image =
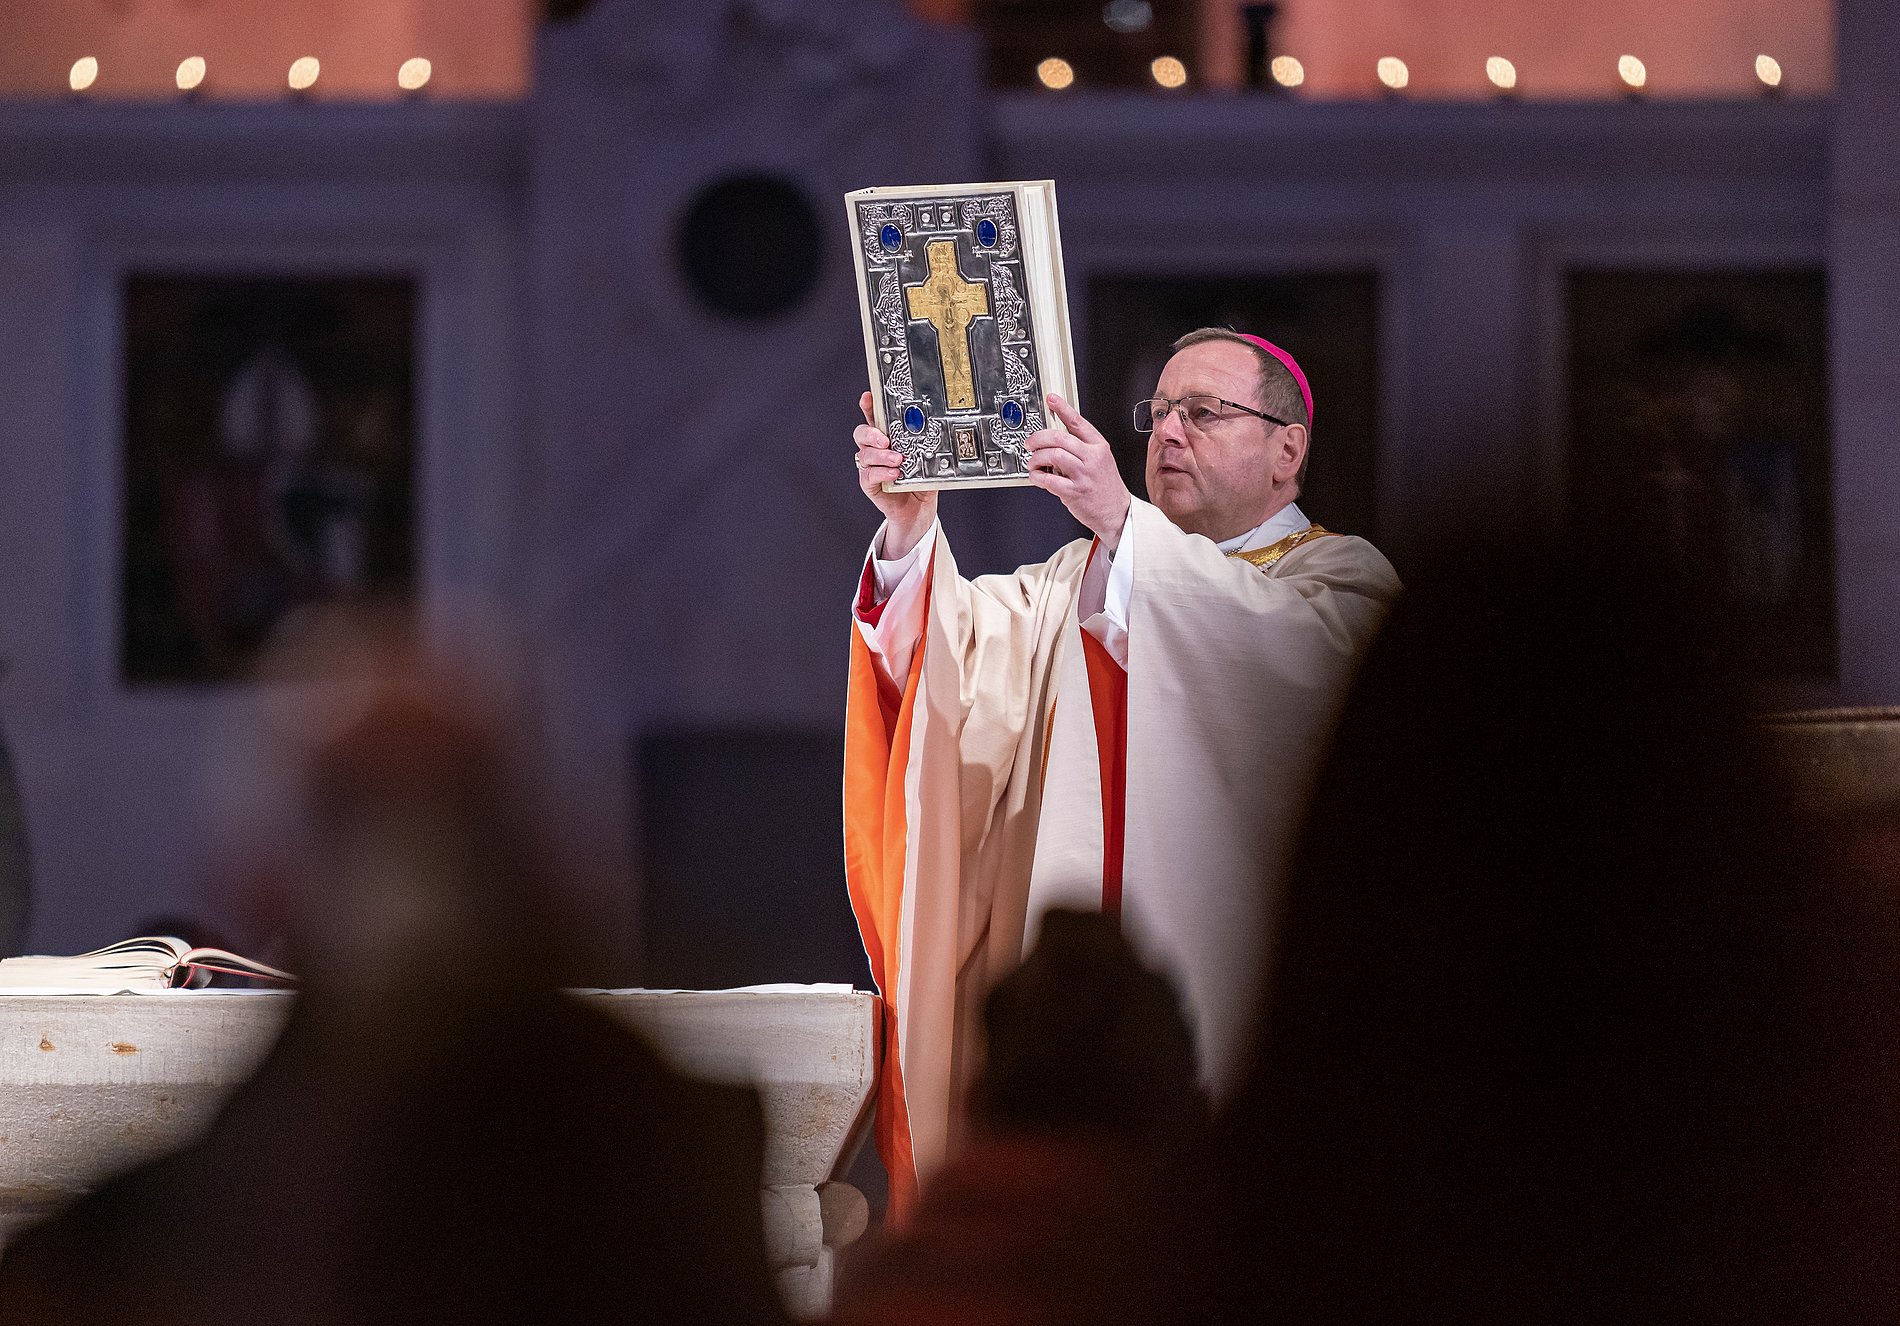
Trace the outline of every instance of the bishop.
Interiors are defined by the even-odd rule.
[[[1067,428],[1029,436],[1031,481],[1057,496],[1091,534],[1012,574],[964,578],[937,517],[935,492],[885,492],[902,459],[870,419],[854,433],[861,488],[885,516],[861,575],[852,640],[845,782],[847,885],[884,1008],[885,1042],[877,1131],[900,1217],[959,1134],[962,1098],[981,1061],[981,1001],[1033,944],[1040,918],[1052,909],[1099,909],[1118,916],[1137,952],[1176,981],[1191,1017],[1203,1077],[1218,1096],[1240,1070],[1278,883],[1312,772],[1356,659],[1400,588],[1391,566],[1366,540],[1321,529],[1297,507],[1312,423],[1312,390],[1293,356],[1259,337],[1205,328],[1177,340],[1152,398],[1134,405],[1134,427],[1148,434],[1146,502],[1129,494],[1103,435],[1060,396],[1048,403]]]

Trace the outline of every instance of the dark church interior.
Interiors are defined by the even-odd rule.
[[[0,961],[0,1321],[543,1322],[1879,1322],[1900,1296],[1900,401],[1900,9],[1886,0],[1607,0],[1588,8],[1497,0],[81,0],[0,12]],[[907,510],[863,476],[883,445],[913,447],[889,348],[955,397],[949,324],[880,307],[855,192],[1053,181],[1060,235],[1021,226],[1040,428],[1066,372],[1065,479],[930,494],[923,554],[888,552]],[[1184,663],[1140,706],[1168,581],[1152,515],[1251,592],[1297,570],[1307,534],[1361,540],[1403,585],[1367,642],[1332,622],[1317,653],[1213,607],[1207,639],[1252,638],[1272,682],[1323,654],[1338,677],[1315,730],[1191,688]],[[1209,1069],[1204,1000],[1139,898],[1192,891],[1143,849],[1220,806],[1259,888],[1226,916],[1247,962],[1233,1072]],[[1163,456],[1191,433],[1189,398],[1217,402],[1219,428],[1298,442],[1297,503],[1220,534],[1180,516]],[[1028,620],[1078,545],[1076,607],[1062,621],[1082,698],[1036,672],[1013,757],[983,727],[991,616]],[[1180,376],[1197,327],[1286,356],[1305,404],[1284,418]],[[1260,762],[1170,784],[1144,752],[1219,746],[1243,723]],[[1043,888],[1072,804],[1091,815],[1086,905]],[[1015,361],[993,275],[966,368],[985,393]],[[1087,791],[1061,802],[1063,724],[1088,727]],[[1104,533],[1075,477],[1083,464],[1130,513]],[[958,271],[1019,239],[964,219]],[[138,935],[177,938],[148,971],[99,952]],[[950,998],[933,1004],[925,950],[945,935]],[[883,642],[914,601],[919,633],[894,666]],[[1016,397],[983,417],[985,446],[1026,417]],[[932,893],[933,851],[963,862],[954,892]],[[875,736],[878,798],[852,771]]]

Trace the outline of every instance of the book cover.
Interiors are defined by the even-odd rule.
[[[1023,485],[1029,483],[1026,438],[1043,427],[1062,427],[1045,408],[1051,391],[1075,403],[1076,387],[1053,182],[1019,182],[864,189],[847,194],[875,419],[904,458],[903,475],[889,490]]]

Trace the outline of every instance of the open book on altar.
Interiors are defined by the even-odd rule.
[[[1026,437],[1043,427],[1062,427],[1045,406],[1050,392],[1076,403],[1076,380],[1053,181],[868,188],[847,194],[875,421],[904,457],[903,477],[885,488],[897,491],[1029,484]]]
[[[134,938],[87,953],[70,956],[24,956],[0,960],[0,994],[100,994],[133,993],[204,986],[217,974],[235,975],[286,985],[296,982],[292,974],[221,949],[191,946],[178,938],[161,936]]]

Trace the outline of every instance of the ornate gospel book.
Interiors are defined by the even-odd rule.
[[[1076,379],[1052,180],[1007,183],[869,188],[847,194],[875,420],[904,457],[903,478],[886,488],[904,490],[1028,484],[1026,437],[1043,427],[1062,427],[1045,406],[1049,392],[1076,403]]]

